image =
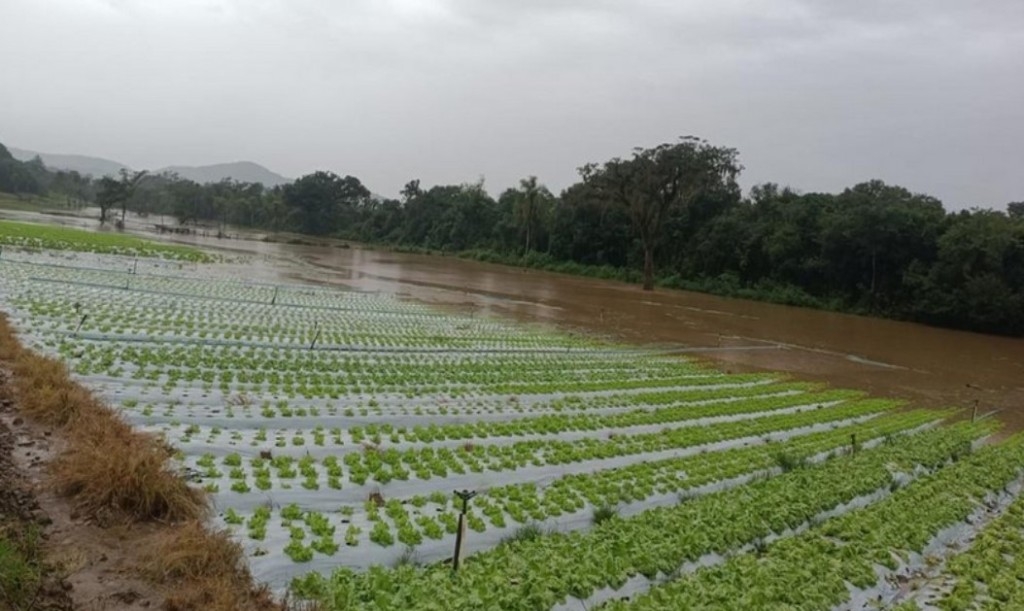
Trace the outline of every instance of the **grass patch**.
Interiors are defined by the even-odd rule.
[[[0,609],[30,609],[37,596],[42,580],[42,571],[39,558],[39,537],[37,529],[31,527],[27,529],[7,527],[0,524]]]
[[[191,521],[173,527],[158,536],[151,546],[151,552],[143,569],[153,581],[175,586],[167,598],[164,608],[179,611],[207,610],[214,611],[254,610],[259,611],[282,610],[287,607],[276,601],[266,586],[254,586],[240,545],[232,540],[227,531],[211,531],[198,521]]]
[[[0,208],[9,210],[30,211],[40,212],[48,210],[61,209],[65,210],[69,208],[68,202],[64,199],[31,195],[19,195],[7,193],[0,193]]]
[[[511,544],[517,542],[525,542],[535,540],[541,538],[545,534],[543,529],[537,523],[529,523],[518,528],[512,533],[501,540],[501,544]]]
[[[784,451],[780,451],[773,456],[773,460],[783,473],[789,472],[803,467],[807,465],[807,458],[795,456]]]
[[[609,505],[603,505],[594,508],[592,518],[593,524],[597,525],[610,520],[618,516],[618,512],[616,508]]]
[[[407,546],[402,553],[393,563],[392,568],[397,569],[403,567],[418,567],[422,564],[413,546]]]
[[[78,251],[153,257],[200,262],[207,262],[212,260],[210,256],[197,249],[184,246],[158,243],[119,233],[90,231],[65,227],[6,221],[0,221],[0,244],[20,247]]]

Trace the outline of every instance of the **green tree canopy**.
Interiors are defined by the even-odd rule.
[[[370,193],[357,178],[350,176],[341,177],[331,172],[318,171],[300,178],[283,188],[283,203],[290,209],[296,230],[313,235],[330,235],[347,228],[356,222],[356,215],[360,207],[367,203],[370,197]]]
[[[588,164],[579,169],[584,181],[593,184],[599,196],[622,207],[628,212],[634,233],[643,250],[643,288],[652,291],[654,284],[654,253],[663,242],[667,221],[674,210],[685,206],[701,191],[715,191],[738,192],[736,178],[742,169],[738,161],[738,152],[734,149],[714,146],[702,139],[690,136],[681,138],[678,143],[667,143],[649,149],[637,148],[630,159],[615,158],[603,164]]]

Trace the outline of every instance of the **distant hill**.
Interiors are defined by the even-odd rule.
[[[202,183],[218,182],[228,178],[243,182],[261,182],[266,188],[291,182],[291,180],[253,162],[241,161],[237,162],[197,166],[171,166],[157,170],[153,173],[172,172],[177,173],[180,177]],[[73,171],[98,177],[118,174],[121,169],[132,169],[128,166],[115,161],[91,156],[43,153],[12,147],[7,148],[17,160],[27,161],[38,155],[46,166],[51,169]]]
[[[11,147],[7,147],[14,158],[23,161],[27,161],[38,155],[48,168],[70,171],[76,171],[80,173],[100,177],[108,175],[116,175],[121,169],[129,167],[116,161],[91,156],[43,153]]]
[[[218,182],[226,178],[230,178],[240,182],[262,183],[265,187],[271,187],[291,182],[291,180],[255,163],[246,161],[216,164],[201,166],[169,166],[156,171],[156,173],[170,172],[177,173],[180,177],[200,183]]]

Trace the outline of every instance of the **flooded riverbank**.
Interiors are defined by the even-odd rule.
[[[1024,341],[886,320],[672,290],[642,291],[638,286],[437,256],[404,254],[355,247],[317,246],[260,241],[260,234],[242,234],[253,239],[222,239],[180,235],[163,238],[252,257],[253,279],[334,285],[385,293],[468,311],[554,325],[582,333],[600,335],[646,346],[656,346],[704,358],[732,371],[783,371],[801,379],[826,381],[836,386],[864,389],[872,394],[905,398],[918,405],[971,407],[977,400],[981,414],[1000,409],[998,417],[1017,429],[1024,428]],[[11,218],[92,227],[96,221],[74,217],[5,212]],[[131,219],[129,231],[160,240],[151,230],[155,220]]]

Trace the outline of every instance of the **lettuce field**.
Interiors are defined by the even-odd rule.
[[[392,296],[293,284],[248,282],[245,263],[219,261],[194,251],[1,227],[7,246],[0,257],[0,302],[28,346],[64,359],[78,379],[119,409],[134,426],[161,435],[178,450],[177,469],[214,498],[218,523],[244,545],[253,573],[276,589],[319,601],[328,609],[918,609],[998,609],[1024,606],[1018,556],[1024,530],[1024,505],[1017,499],[1024,465],[1024,439],[1014,436],[995,444],[985,443],[998,426],[992,421],[948,423],[954,411],[914,410],[896,401],[767,374],[728,374],[680,355],[399,300]],[[468,503],[463,563],[455,573],[450,563],[462,507],[456,489],[477,493]]]

